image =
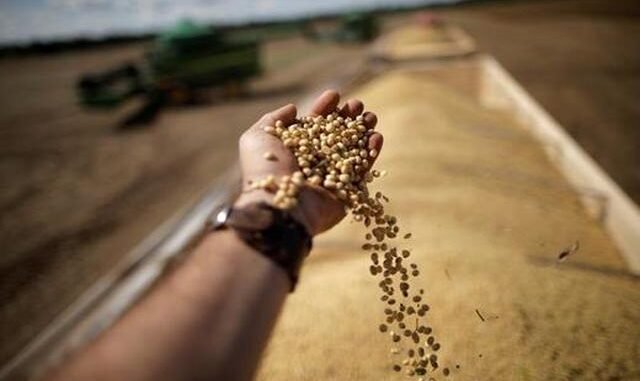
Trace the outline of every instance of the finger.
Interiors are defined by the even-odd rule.
[[[288,104],[278,109],[268,113],[263,116],[263,121],[268,123],[272,125],[278,120],[282,121],[286,125],[291,124],[294,120],[296,116],[297,112],[296,106],[292,104]]]
[[[368,143],[368,147],[370,150],[375,149],[378,153],[381,151],[383,144],[384,139],[382,135],[380,133],[376,132],[369,136]]]
[[[371,168],[379,156],[382,149],[383,143],[384,140],[382,134],[376,132],[369,136],[368,143],[368,148],[371,152],[371,150],[375,150],[377,153],[375,157],[371,158],[372,160],[370,165],[370,169]]]
[[[354,118],[361,114],[364,108],[363,104],[360,100],[354,99],[349,99],[343,106],[340,110],[339,114],[344,117],[349,117]]]
[[[364,123],[365,124],[367,128],[372,129],[376,126],[377,122],[377,116],[373,113],[369,112],[365,112],[363,115]]]
[[[336,110],[338,104],[340,99],[339,93],[334,90],[326,90],[323,94],[318,97],[314,103],[311,109],[311,115],[326,115]]]

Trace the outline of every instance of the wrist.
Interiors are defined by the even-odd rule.
[[[298,204],[288,211],[294,219],[303,225],[309,234],[313,235],[317,234],[317,227],[315,226],[314,219],[310,218],[311,214],[309,207],[305,201],[304,197],[299,197]],[[254,203],[265,202],[270,205],[274,205],[273,198],[273,194],[261,189],[257,189],[242,193],[234,203],[232,207],[242,207]],[[302,196],[303,191],[301,191]]]

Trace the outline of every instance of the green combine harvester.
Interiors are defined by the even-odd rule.
[[[227,35],[189,21],[182,21],[175,27],[157,37],[144,62],[137,64],[129,63],[103,73],[85,75],[79,81],[77,87],[79,98],[84,107],[112,109],[135,97],[145,97],[146,101],[142,108],[124,121],[125,126],[150,123],[162,107],[168,104],[183,104],[195,102],[197,89],[213,87],[223,88],[228,95],[236,95],[248,80],[261,74],[259,54],[259,43],[256,39],[248,40],[236,39]]]

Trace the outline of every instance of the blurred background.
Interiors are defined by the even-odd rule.
[[[354,82],[390,60],[380,52],[401,55],[410,53],[389,47],[393,36],[433,44],[432,54],[438,62],[483,52],[491,55],[541,104],[637,205],[640,201],[640,2],[632,0],[536,0],[472,1],[444,0],[345,0],[314,1],[272,0],[217,1],[213,0],[5,0],[0,3],[0,269],[0,365],[7,362],[80,295],[124,258],[128,251],[164,221],[198,198],[217,177],[235,162],[237,136],[264,113],[285,103],[302,101],[320,89]],[[576,379],[640,380],[640,369],[627,365],[640,358],[639,345],[630,343],[623,351],[625,368],[601,377],[589,372],[549,379]],[[630,306],[632,318],[638,315],[638,279],[619,266]],[[431,28],[427,34],[392,34],[408,24]],[[626,325],[630,337],[640,338],[640,324],[636,318]],[[574,241],[565,239],[550,251],[552,256]],[[497,379],[544,379],[522,375]],[[453,74],[453,82],[467,74]]]

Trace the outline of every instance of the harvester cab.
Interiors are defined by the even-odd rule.
[[[160,88],[185,88],[190,89],[235,83],[240,83],[261,73],[259,58],[259,45],[257,41],[236,39],[231,34],[224,34],[213,29],[198,25],[188,21],[183,21],[171,30],[158,37],[153,47],[147,56],[152,79]]]

